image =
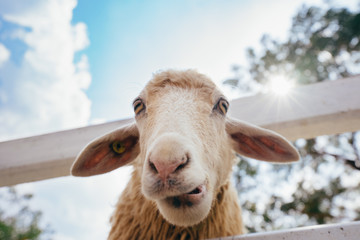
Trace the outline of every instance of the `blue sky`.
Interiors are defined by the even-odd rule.
[[[231,75],[231,64],[245,63],[245,49],[250,46],[257,47],[261,37],[265,32],[279,39],[285,38],[290,25],[292,16],[304,1],[276,0],[272,1],[260,0],[227,0],[177,0],[173,1],[157,0],[152,1],[78,0],[0,0],[0,141],[66,129],[133,116],[131,103],[155,71],[170,68],[194,68],[208,75],[232,98],[238,95],[221,86],[221,82]],[[43,211],[43,223],[50,223],[55,232],[55,240],[86,239],[104,239],[109,229],[108,219],[118,196],[125,185],[131,169],[125,167],[106,175],[82,179],[67,177],[27,184],[18,185],[19,190],[32,192],[36,195],[32,206]],[[357,1],[351,0],[341,3],[356,7]],[[321,0],[313,1],[305,1],[314,4],[321,4]]]

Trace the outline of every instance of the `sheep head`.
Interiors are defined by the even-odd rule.
[[[226,114],[229,104],[225,97],[207,77],[191,70],[186,71],[167,71],[156,74],[137,98],[133,102],[136,122],[125,127],[116,130],[95,140],[86,147],[77,158],[72,168],[72,174],[76,176],[87,176],[105,173],[129,163],[134,165],[135,171],[139,171],[141,176],[141,192],[148,199],[155,202],[160,212],[165,219],[172,224],[180,226],[192,226],[202,221],[208,214],[219,190],[229,179],[232,167],[236,162],[235,152],[248,157],[271,162],[289,162],[298,160],[299,156],[297,152],[288,141],[276,133],[227,117]]]

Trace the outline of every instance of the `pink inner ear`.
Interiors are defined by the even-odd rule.
[[[125,147],[126,151],[124,153],[126,157],[127,153],[131,153],[132,152],[128,150],[131,150],[137,143],[139,138],[134,136],[131,136],[127,137],[127,138],[123,140]]]
[[[123,165],[129,162],[129,158],[130,159],[132,154],[130,150],[129,152],[125,152],[122,154],[121,155],[121,159],[116,158],[112,158],[105,162],[104,166],[102,167],[105,169],[111,169],[111,171],[114,167],[115,166],[119,166],[119,164],[120,162],[122,166]]]
[[[275,138],[270,136],[254,136],[250,137],[244,134],[240,133],[235,133],[230,136],[236,141],[239,152],[249,157],[254,158],[261,160],[267,160],[271,158],[275,155],[279,155],[279,158],[284,159],[288,157],[291,158],[294,154],[285,147],[288,146]]]
[[[240,133],[236,133],[231,135],[231,137],[237,142],[237,146],[242,153],[247,155],[251,155],[255,154],[259,157],[260,156],[262,156],[262,150],[260,146],[251,138],[244,134]]]
[[[94,171],[94,169],[98,169],[102,172],[107,172],[126,164],[129,162],[132,156],[134,146],[138,143],[138,137],[133,136],[129,136],[122,141],[125,147],[125,152],[121,153],[122,154],[117,153],[112,150],[112,142],[109,144],[101,143],[92,147],[90,152],[87,158],[79,169],[82,169],[82,171]]]
[[[96,154],[94,154],[94,156],[87,161],[84,161],[83,167],[85,170],[92,169],[95,167],[100,163],[102,159],[104,159],[109,152],[109,150],[105,148],[100,148]]]
[[[271,137],[267,137],[262,136],[258,137],[255,137],[255,139],[257,139],[265,145],[270,149],[278,154],[285,156],[288,155],[292,155],[290,152],[285,149],[281,147],[283,145],[281,143],[277,143],[279,142],[275,139]]]

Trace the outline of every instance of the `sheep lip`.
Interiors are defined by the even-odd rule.
[[[201,185],[197,187],[190,192],[189,192],[183,195],[198,195],[202,193],[205,189],[205,185]]]
[[[180,195],[169,197],[166,198],[166,202],[176,208],[185,207],[191,207],[200,203],[205,196],[207,192],[206,185],[202,184],[191,191]]]

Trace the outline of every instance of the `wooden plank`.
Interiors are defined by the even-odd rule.
[[[324,225],[320,225],[308,227],[296,228],[288,230],[274,231],[270,232],[247,234],[238,236],[219,238],[217,240],[274,240],[284,239],[289,240],[304,240],[302,239],[311,240],[318,240],[322,239],[331,240],[356,240],[360,239],[360,222],[352,222],[350,223],[345,223]]]
[[[360,75],[349,78],[333,81],[329,81],[308,85],[298,87],[294,89],[289,96],[283,97],[275,97],[271,94],[265,94],[238,99],[231,102],[230,115],[236,118],[276,131],[291,140],[295,140],[301,138],[309,139],[318,136],[335,134],[360,130]]]
[[[9,141],[0,143],[0,186],[5,186],[57,177],[66,176],[70,174],[70,167],[80,150],[89,142],[95,138],[117,128],[133,121],[132,118],[118,121],[86,127],[37,136]]]
[[[351,78],[314,84],[295,88],[289,98],[276,98],[268,93],[250,97],[242,98],[232,101],[229,114],[234,117],[274,130],[293,140],[300,138],[311,138],[321,135],[327,135],[359,130],[360,126],[360,75]],[[119,121],[38,136],[4,142],[0,143],[0,186],[12,185],[25,182],[35,181],[69,175],[70,166],[81,149],[92,139],[116,128],[129,123],[131,119]]]

